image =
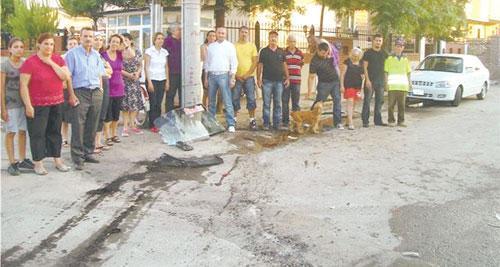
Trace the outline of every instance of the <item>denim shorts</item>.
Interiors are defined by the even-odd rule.
[[[27,124],[24,107],[18,107],[20,108],[16,108],[8,109],[8,122],[4,122],[5,131],[9,133],[16,133],[20,131],[26,131],[27,129]]]

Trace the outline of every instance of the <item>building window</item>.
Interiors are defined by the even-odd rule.
[[[119,29],[118,31],[118,35],[119,34],[127,33],[127,29]]]
[[[118,19],[118,26],[126,26],[126,21],[124,16],[119,16]]]
[[[108,27],[116,27],[116,17],[108,17]]]
[[[449,48],[449,53],[452,54],[453,52],[453,48]]]
[[[458,54],[462,54],[462,49],[460,48],[458,48]]]
[[[141,16],[139,15],[130,15],[128,19],[128,25],[140,25],[141,23]]]
[[[146,25],[150,25],[151,21],[150,23],[150,15],[143,15],[143,23],[141,24]]]
[[[477,38],[480,39],[481,37],[481,31],[479,28],[477,31]]]

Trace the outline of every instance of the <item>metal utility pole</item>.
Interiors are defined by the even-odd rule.
[[[197,0],[183,0],[182,3],[182,81],[182,108],[187,107],[191,107],[201,103],[201,82],[200,78],[201,74],[200,57],[200,37],[201,1]]]

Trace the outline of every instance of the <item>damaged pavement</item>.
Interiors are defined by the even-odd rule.
[[[2,169],[2,266],[322,266],[500,266],[500,144],[500,88],[496,85],[484,101],[464,100],[460,108],[437,105],[409,108],[407,113],[409,128],[373,127],[351,131],[329,130],[317,135],[310,134],[292,138],[281,132],[252,132],[241,129],[235,134],[223,133],[204,140],[190,143],[195,150],[185,152],[175,147],[161,144],[158,135],[132,136],[100,158],[101,162],[82,172],[58,173],[48,164],[49,176],[43,177],[27,174],[12,178]]]

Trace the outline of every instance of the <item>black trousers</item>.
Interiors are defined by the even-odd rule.
[[[154,89],[154,92],[148,92],[149,94],[150,108],[149,114],[149,118],[150,128],[154,127],[154,122],[157,118],[161,116],[161,105],[163,101],[164,96],[165,86],[166,80],[159,81],[155,80],[152,80],[153,85]]]
[[[166,112],[168,112],[174,109],[174,100],[177,93],[178,93],[178,97],[180,106],[182,106],[182,91],[181,93],[182,87],[181,78],[181,74],[170,74],[169,79],[169,89],[166,94]]]
[[[27,118],[27,125],[29,134],[32,157],[34,161],[40,161],[47,157],[59,158],[61,154],[62,138],[61,134],[62,116],[63,104],[60,104],[52,106],[34,107],[34,118]]]

